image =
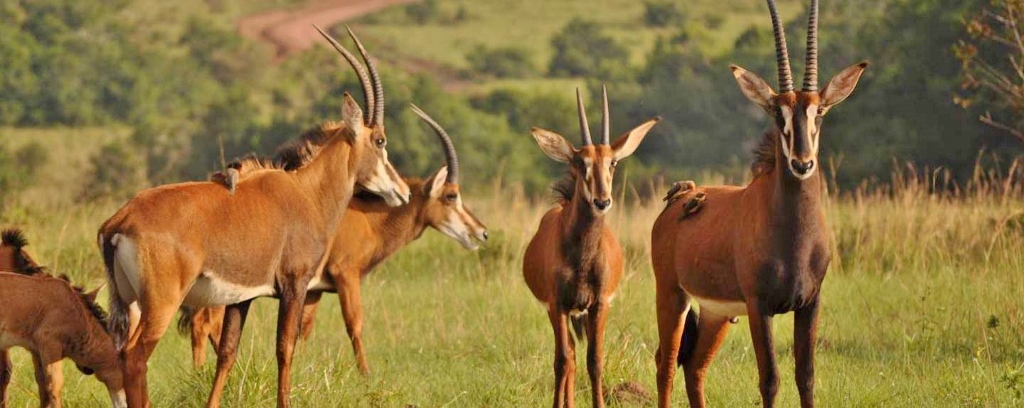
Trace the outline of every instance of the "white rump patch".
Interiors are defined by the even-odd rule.
[[[142,277],[137,244],[130,238],[121,234],[116,234],[110,239],[115,248],[114,267],[113,274],[117,293],[120,298],[125,304],[130,305],[138,301],[142,286]]]
[[[225,281],[211,271],[204,271],[196,280],[183,301],[185,305],[196,307],[203,307],[233,304],[258,297],[274,295],[275,291],[272,285],[263,285],[250,287]]]

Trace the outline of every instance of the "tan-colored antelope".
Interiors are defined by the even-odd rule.
[[[6,357],[10,347],[23,347],[31,353],[40,395],[40,405],[45,408],[61,408],[61,390],[63,386],[62,360],[69,357],[85,375],[93,374],[108,388],[114,408],[127,407],[118,355],[112,338],[105,328],[105,314],[94,301],[98,290],[87,293],[64,280],[47,276],[28,276],[15,273],[0,272],[0,296],[4,305],[0,310],[0,350],[6,358],[0,359],[0,407],[7,407],[7,389],[11,376],[11,361]]]
[[[28,246],[28,241],[24,236],[23,232],[18,229],[7,229],[0,232],[0,271],[15,272],[26,275],[34,275],[45,274],[45,268],[41,267],[23,247]]]
[[[570,322],[579,337],[582,323],[588,338],[587,366],[592,388],[593,406],[604,407],[601,376],[603,337],[608,308],[623,271],[623,253],[617,238],[605,224],[605,215],[612,205],[612,180],[617,163],[633,153],[649,131],[660,119],[654,118],[629,131],[611,143],[607,92],[603,89],[602,140],[598,145],[592,142],[582,98],[577,88],[578,114],[583,145],[578,149],[559,134],[539,128],[532,128],[533,137],[545,154],[556,161],[569,164],[569,175],[555,184],[554,189],[560,195],[558,204],[543,216],[537,232],[530,242],[524,255],[523,270],[526,282],[535,297],[546,305],[555,336],[555,355],[554,362],[555,384],[554,407],[574,407],[575,342],[568,330]]]
[[[811,3],[805,78],[802,91],[794,91],[784,33],[773,0],[768,1],[776,42],[780,93],[776,93],[762,78],[735,65],[731,68],[743,94],[766,111],[774,121],[755,154],[752,181],[746,187],[716,186],[680,193],[680,198],[703,193],[703,209],[698,213],[684,217],[688,200],[673,200],[655,222],[652,233],[652,260],[656,277],[658,325],[660,341],[656,359],[659,407],[669,406],[676,361],[683,365],[690,406],[705,407],[703,387],[707,369],[727,333],[729,319],[748,314],[760,378],[760,391],[764,407],[773,406],[779,382],[774,350],[771,316],[794,311],[794,348],[797,386],[803,408],[813,406],[814,365],[813,358],[819,303],[819,293],[830,259],[829,235],[821,205],[822,185],[817,156],[823,115],[851,94],[868,63],[863,62],[844,69],[819,92],[817,84],[817,0]],[[691,300],[700,304],[700,316],[691,306]]]
[[[99,241],[106,265],[111,292],[111,327],[124,361],[128,403],[133,407],[149,406],[146,385],[147,361],[181,304],[197,307],[229,304],[224,322],[226,333],[238,333],[252,299],[269,295],[280,299],[277,340],[278,380],[278,406],[289,407],[290,367],[307,288],[322,285],[322,268],[336,230],[357,185],[383,197],[387,205],[396,206],[409,202],[410,190],[387,159],[384,125],[384,95],[377,71],[353,33],[349,32],[366,62],[369,76],[355,57],[324,32],[320,32],[359,74],[365,97],[366,115],[347,92],[342,99],[342,123],[326,123],[305,134],[285,152],[301,164],[291,172],[271,167],[239,181],[233,194],[221,184],[207,181],[166,185],[141,191],[103,224],[99,231]],[[223,386],[224,379],[218,375],[214,387]]]
[[[476,249],[479,241],[487,240],[486,228],[463,204],[459,183],[459,165],[454,145],[445,131],[433,119],[413,105],[413,110],[434,129],[444,148],[447,164],[428,180],[406,179],[413,192],[410,203],[399,207],[389,207],[379,197],[369,194],[357,194],[353,199],[338,228],[320,284],[310,288],[303,318],[303,335],[308,336],[319,300],[323,292],[335,292],[339,294],[344,319],[360,371],[368,375],[368,367],[362,343],[362,328],[361,279],[377,265],[422,234],[427,227],[432,227],[454,239],[468,249]],[[206,338],[220,338],[216,378],[226,377],[236,358],[239,333],[229,333],[227,327],[216,332],[218,319],[223,316],[223,308],[209,307],[181,318],[192,320],[193,363],[198,363],[203,350],[196,348],[196,343],[203,344]],[[215,388],[210,400],[212,405],[218,405],[223,386]],[[244,182],[249,175],[250,166],[242,162],[239,180]],[[292,163],[283,163],[284,168],[290,168]]]

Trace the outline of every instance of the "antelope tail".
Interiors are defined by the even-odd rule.
[[[570,316],[570,320],[573,331],[577,342],[585,342],[586,338],[585,325],[584,319],[586,318],[586,313],[577,315],[573,316]]]
[[[177,330],[181,336],[191,335],[192,331],[193,321],[192,323],[193,318],[200,309],[182,305],[179,309],[179,317],[177,323]]]
[[[687,313],[685,320],[677,361],[678,365],[682,366],[692,358],[695,349],[698,337],[698,328],[699,314],[692,306]]]
[[[127,342],[130,326],[130,317],[129,306],[121,299],[117,285],[115,275],[115,259],[117,246],[114,240],[115,235],[111,237],[105,237],[101,234],[99,238],[101,248],[108,280],[109,300],[109,315],[107,331],[110,333],[114,340],[116,349],[119,351],[123,350]]]

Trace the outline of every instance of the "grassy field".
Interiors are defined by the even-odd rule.
[[[847,193],[828,201],[827,212],[833,231],[836,257],[824,286],[817,371],[817,398],[822,406],[864,407],[1015,406],[1024,404],[1024,235],[1024,201],[1019,190],[1004,195],[995,183],[978,184],[954,199],[928,194],[929,179],[898,183],[891,192]],[[368,379],[358,375],[335,298],[327,296],[312,339],[299,347],[293,373],[293,402],[298,406],[522,407],[548,405],[553,385],[551,331],[541,306],[533,299],[521,278],[520,258],[541,214],[549,207],[548,201],[526,199],[512,191],[474,184],[463,188],[473,198],[467,203],[491,229],[491,241],[478,252],[468,252],[436,232],[429,232],[364,280],[365,337],[372,374]],[[650,227],[662,204],[631,199],[617,205],[609,216],[627,251],[628,270],[612,308],[607,331],[606,385],[636,382],[653,394],[656,336],[653,281],[648,252]],[[62,166],[58,161],[40,176],[52,181],[25,192],[0,217],[0,226],[24,227],[37,258],[92,288],[104,281],[94,238],[96,229],[121,203],[77,204],[61,197],[67,187],[56,180],[76,180],[80,166]],[[274,406],[276,366],[273,347],[276,301],[256,301],[223,403],[230,407]],[[169,331],[150,362],[150,388],[155,406],[202,407],[212,381],[213,363],[197,371],[191,368],[187,339]],[[740,319],[711,370],[707,391],[712,406],[750,406],[759,403],[756,366],[745,319]],[[89,135],[104,135],[103,130],[30,132],[6,130],[7,144],[48,137],[67,141],[51,157],[71,157],[97,143]],[[792,372],[790,316],[779,316],[775,327],[783,380],[778,402],[784,407],[798,403]],[[109,402],[100,384],[66,364],[66,406],[103,406]],[[10,389],[12,407],[37,406],[36,392],[27,352],[15,351],[15,377]],[[589,404],[589,386],[584,369],[578,370],[577,395],[582,405]],[[685,405],[682,379],[677,377],[675,400]],[[652,400],[613,403],[617,406],[649,406]],[[60,138],[69,132],[83,137]]]

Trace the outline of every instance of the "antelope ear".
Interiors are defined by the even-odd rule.
[[[759,76],[736,65],[731,65],[731,69],[741,91],[749,100],[760,106],[767,111],[771,111],[774,107],[774,97],[776,94],[769,84]]]
[[[658,123],[661,119],[660,117],[655,117],[631,130],[614,141],[611,147],[614,152],[614,156],[616,160],[620,160],[629,156],[635,151],[653,126]]]
[[[827,84],[820,94],[822,111],[825,111],[845,100],[854,90],[863,72],[869,64],[866,60],[845,69],[833,77]]]
[[[442,193],[444,184],[446,180],[448,172],[447,166],[442,166],[424,185],[424,194],[433,198],[439,197]]]
[[[558,134],[541,128],[533,127],[531,130],[532,135],[544,153],[551,158],[557,161],[564,163],[570,162],[577,152],[577,151],[565,138]]]
[[[347,91],[343,96],[342,113],[342,119],[344,124],[352,131],[355,136],[362,134],[365,127],[363,120],[363,113],[357,103]]]

